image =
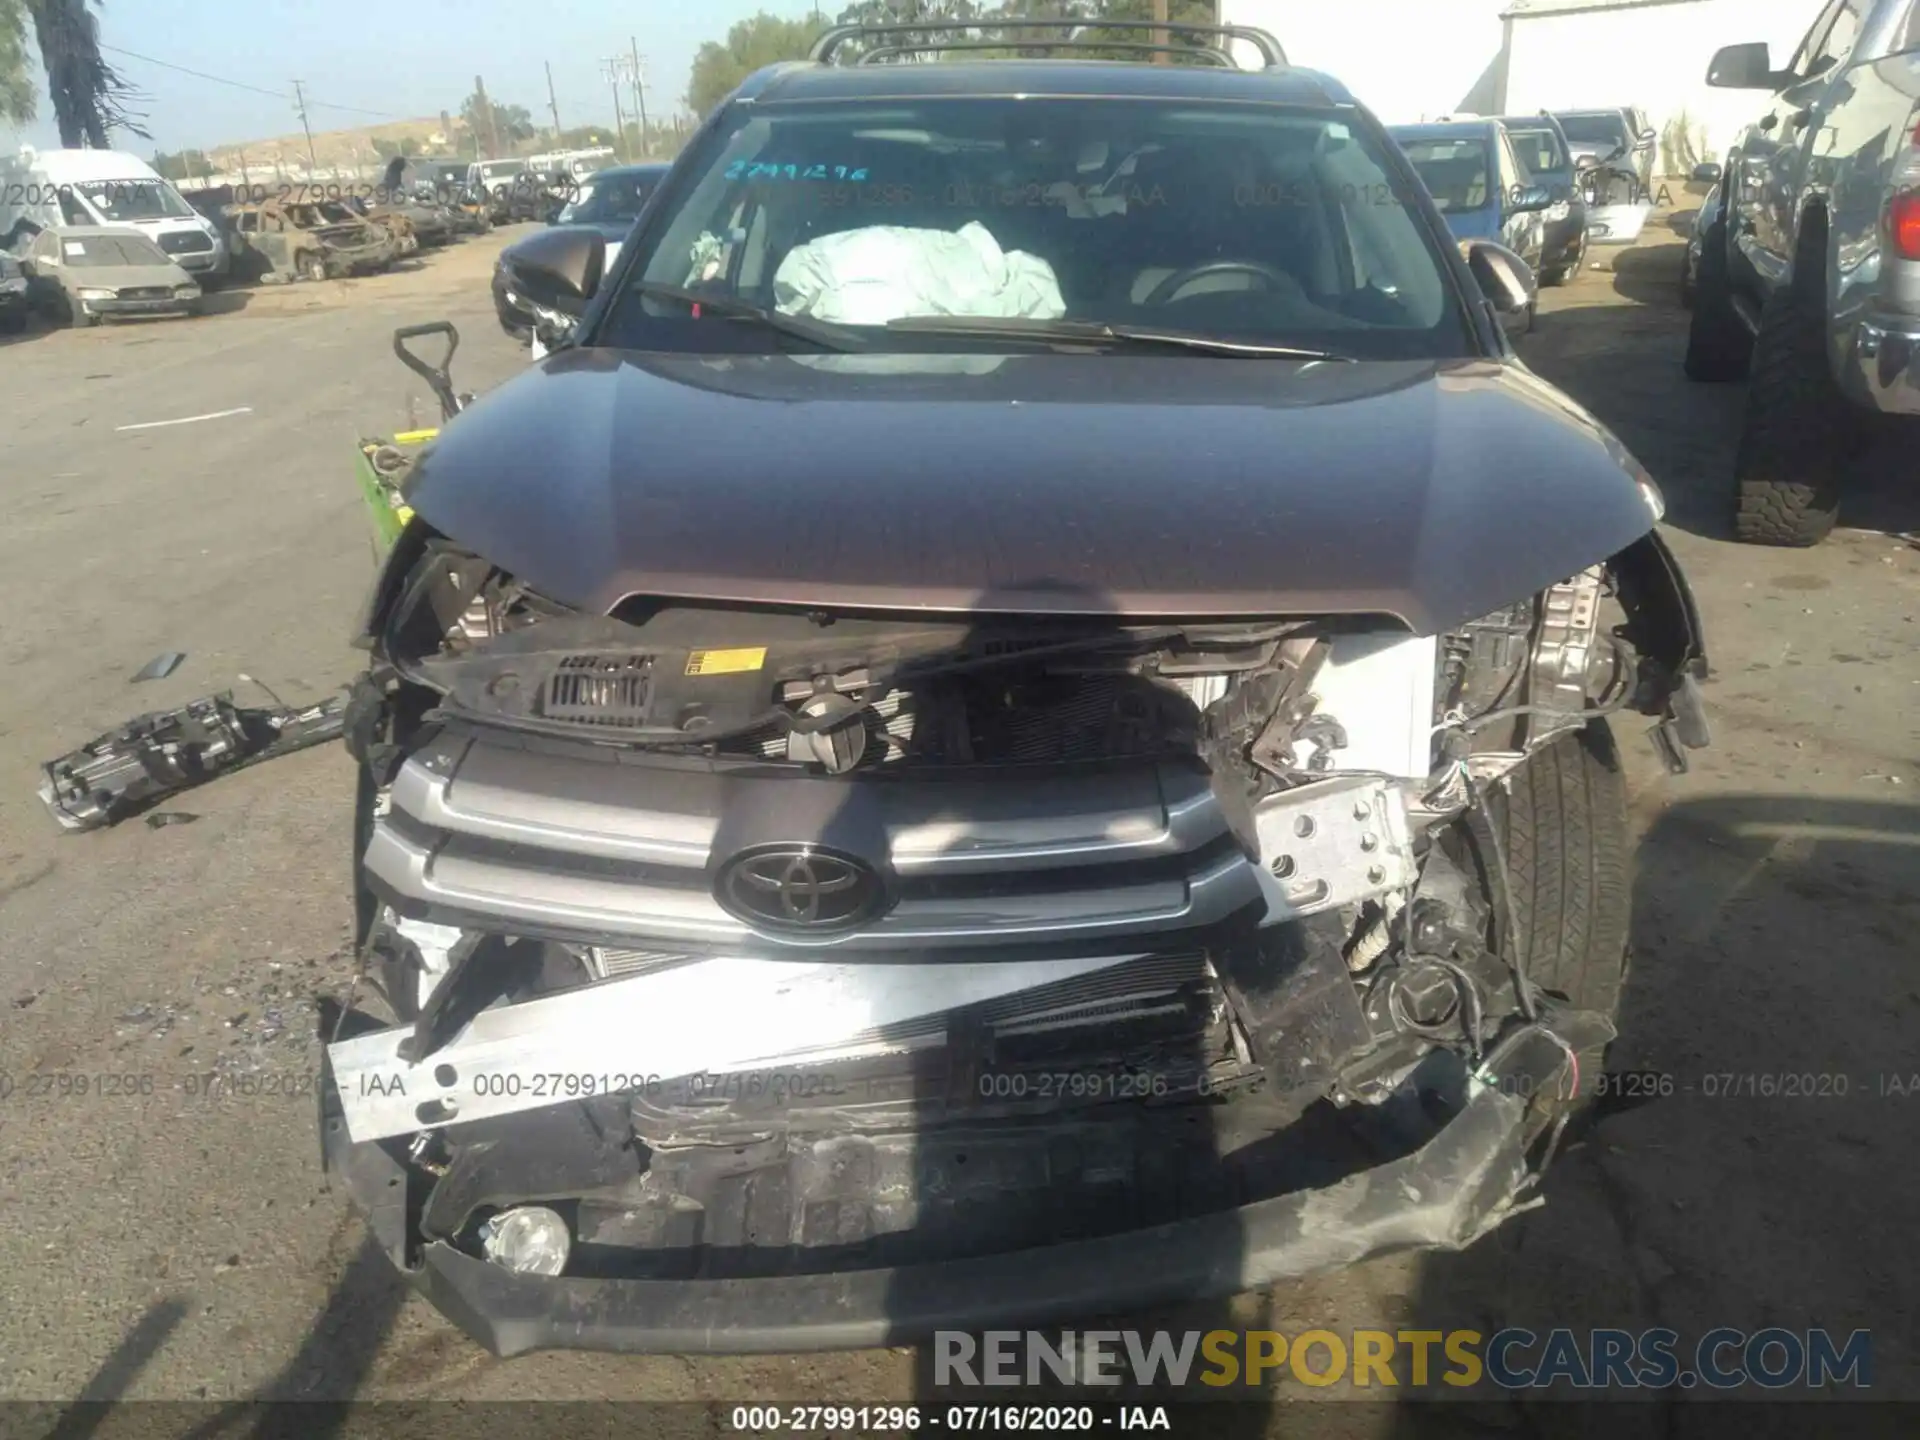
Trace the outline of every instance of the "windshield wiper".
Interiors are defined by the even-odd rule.
[[[702,307],[717,313],[751,321],[828,349],[845,352],[866,351],[869,347],[863,337],[836,325],[761,307],[738,297],[719,295],[653,282],[641,282],[630,288],[642,296]]]
[[[1266,358],[1281,358],[1352,363],[1355,357],[1318,350],[1183,330],[1165,330],[1087,321],[1037,320],[1015,317],[909,316],[888,322],[888,329],[920,334],[1026,339],[1081,344],[1169,347],[1218,355]]]

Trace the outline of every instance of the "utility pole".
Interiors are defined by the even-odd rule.
[[[550,62],[543,62],[545,66],[546,77],[549,89],[550,111],[553,120],[556,144],[558,144],[561,131],[561,125],[551,72]]]
[[[486,158],[491,159],[498,158],[498,140],[493,109],[486,93],[482,77],[475,75],[475,99],[478,111],[477,119],[484,127],[487,147]]]
[[[622,56],[605,58],[601,63],[603,71],[612,92],[616,118],[616,157],[623,159],[630,158],[620,153],[624,150],[624,117],[621,106],[620,93],[620,82],[624,66]]]
[[[1169,21],[1169,0],[1153,0],[1152,9],[1152,18],[1155,22],[1163,24]],[[1157,29],[1151,33],[1152,44],[1163,47],[1170,43],[1169,31]],[[1171,63],[1171,55],[1163,49],[1158,49],[1151,55],[1152,63],[1163,65]]]
[[[645,159],[650,152],[648,137],[648,123],[644,97],[644,82],[640,56],[637,47],[637,40],[630,36],[631,78],[639,126],[640,148],[640,158]]]
[[[303,95],[302,82],[296,79],[294,83],[296,92],[296,107],[300,117],[305,135],[310,163],[309,177],[318,170],[317,160]]]

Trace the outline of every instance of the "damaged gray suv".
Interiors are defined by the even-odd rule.
[[[1700,620],[1657,526],[1660,492],[1609,431],[1519,361],[1500,324],[1532,291],[1523,263],[1491,241],[1460,247],[1381,125],[1332,78],[1292,67],[1265,33],[1171,25],[1178,65],[1072,58],[892,64],[920,27],[830,30],[810,60],[759,72],[700,129],[609,267],[597,232],[554,229],[515,247],[516,288],[570,322],[537,366],[453,414],[404,487],[412,518],[385,560],[362,626],[370,663],[348,717],[361,777],[356,869],[363,962],[379,992],[331,1035],[321,1128],[327,1157],[397,1267],[461,1327],[494,1350],[779,1351],[900,1343],[945,1327],[1042,1324],[1244,1290],[1394,1248],[1467,1246],[1514,1211],[1600,1070],[1625,980],[1630,844],[1614,725],[1647,731],[1670,770],[1706,741]],[[1260,53],[1258,70],[1228,61],[1229,37]]]

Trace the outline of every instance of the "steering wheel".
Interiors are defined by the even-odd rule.
[[[1196,280],[1219,274],[1241,273],[1254,275],[1266,281],[1271,289],[1289,288],[1295,283],[1290,276],[1272,266],[1258,262],[1234,260],[1213,260],[1190,266],[1166,277],[1151,290],[1141,303],[1146,306],[1166,305],[1182,289]]]

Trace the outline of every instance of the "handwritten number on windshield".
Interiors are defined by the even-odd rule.
[[[728,180],[834,180],[863,183],[869,179],[867,167],[850,168],[842,165],[830,166],[822,164],[806,165],[742,161],[733,162],[724,173]]]

